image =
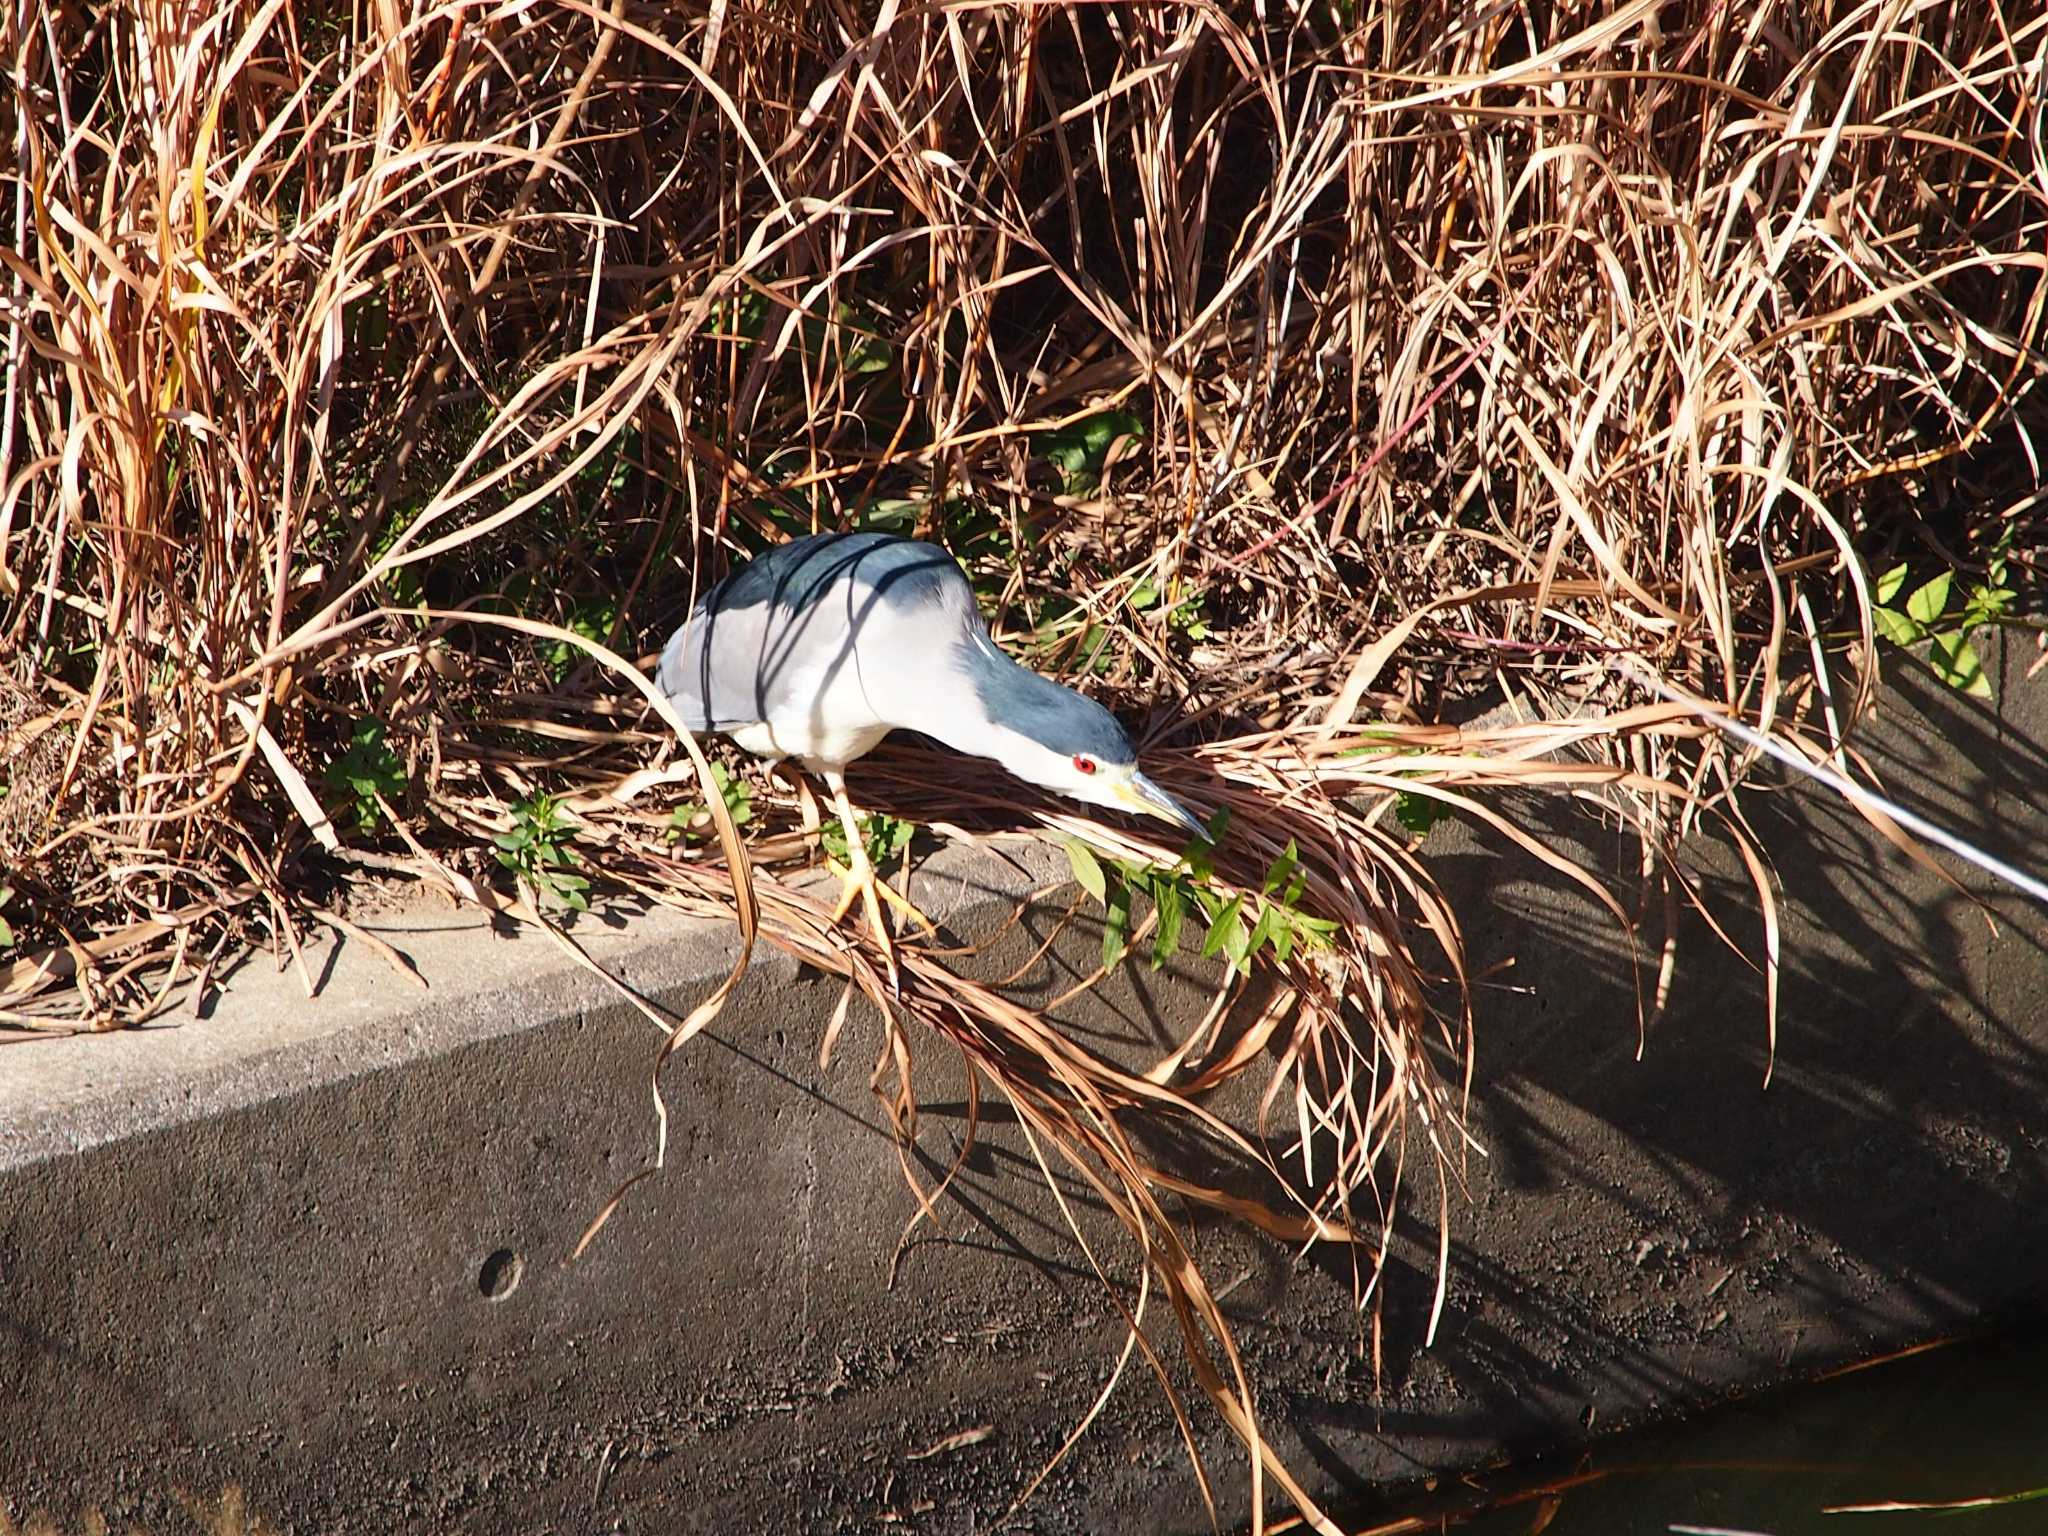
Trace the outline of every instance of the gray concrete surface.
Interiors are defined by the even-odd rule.
[[[260,964],[246,967],[208,1017],[169,1029],[0,1049],[0,1501],[73,1519],[88,1506],[154,1531],[186,1529],[175,1498],[237,1484],[271,1527],[295,1531],[979,1531],[992,1526],[1101,1389],[1122,1329],[999,1110],[945,1209],[946,1230],[913,1239],[890,1287],[890,1258],[913,1207],[866,1085],[878,1030],[857,1011],[830,1071],[815,1058],[837,988],[766,952],[718,1027],[670,1066],[671,1168],[639,1186],[581,1262],[565,1262],[582,1228],[649,1151],[651,1028],[545,943],[433,910],[377,924],[434,983],[421,994],[358,943],[319,948],[320,996]],[[1670,1013],[1638,1058],[1634,993],[1613,925],[1523,856],[1451,828],[1433,833],[1429,857],[1467,923],[1476,967],[1514,959],[1483,993],[1470,1198],[1457,1204],[1449,1309],[1434,1347],[1419,1347],[1432,1281],[1428,1206],[1409,1219],[1387,1286],[1385,1376],[1377,1391],[1340,1266],[1209,1223],[1198,1251],[1232,1314],[1274,1436],[1318,1495],[1340,1501],[1382,1479],[1489,1461],[1764,1386],[1941,1332],[2048,1290],[2048,922],[1964,875],[2002,914],[1995,938],[1966,900],[1892,853],[1844,807],[1804,789],[1750,800],[1785,885],[1783,1021],[1769,1090],[1760,979],[1690,922]],[[1907,672],[1870,747],[1889,787],[2010,858],[2036,863],[2048,836],[2048,679],[2020,682],[2017,657],[1990,710]],[[1089,1436],[1013,1523],[1020,1530],[1202,1531],[1208,1524],[1157,1386],[1136,1367]],[[646,991],[685,1006],[727,965],[728,935],[657,912],[578,927],[591,952]],[[1159,977],[1132,966],[1066,1021],[1112,1050],[1148,1050],[1200,1011],[1214,973],[1193,959]],[[942,852],[924,897],[962,933],[984,933],[1035,880],[991,858]],[[948,1162],[965,1123],[957,1068],[934,1043],[925,1049],[923,1151]],[[1516,811],[1620,880],[1628,848],[1587,844],[1588,825],[1532,799]],[[1706,851],[1705,888],[1752,953],[1760,939],[1734,860]],[[1246,1514],[1243,1464],[1202,1419],[1226,1524]],[[1080,930],[1023,979],[1042,996],[1061,989],[1097,944]],[[1028,953],[1049,922],[1040,910],[979,964],[997,975]]]

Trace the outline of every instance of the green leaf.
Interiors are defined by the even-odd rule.
[[[606,640],[617,617],[617,605],[609,600],[597,599],[579,604],[562,626],[587,640],[600,644]],[[586,652],[568,641],[556,640],[545,643],[543,654],[551,676],[559,682],[585,659]]]
[[[576,837],[575,823],[565,820],[555,797],[539,793],[513,806],[513,830],[493,835],[497,861],[531,886],[534,890],[573,910],[588,911],[587,879],[571,872],[580,858],[567,844]]]
[[[1249,972],[1253,946],[1240,911],[1232,916],[1225,928],[1222,947],[1229,959],[1233,969]]]
[[[1105,969],[1112,969],[1119,963],[1127,949],[1130,912],[1130,895],[1127,887],[1120,883],[1110,890],[1105,906],[1105,918],[1103,938],[1103,964]]]
[[[745,779],[732,775],[723,763],[712,762],[710,766],[712,780],[735,827],[746,825],[752,819],[751,788]],[[716,831],[706,806],[703,802],[689,801],[678,806],[671,814],[666,836],[668,842],[709,838]]]
[[[1144,435],[1145,423],[1130,412],[1107,411],[1095,413],[1046,436],[1041,445],[1041,452],[1060,472],[1063,482],[1069,491],[1086,491],[1098,483],[1110,448],[1119,437]]]
[[[1921,627],[1896,609],[1888,608],[1877,608],[1873,615],[1878,636],[1903,648],[1914,644],[1926,633]]]
[[[1240,935],[1242,934],[1241,897],[1234,896],[1211,916],[1201,951],[1204,957],[1214,956],[1225,948],[1226,932],[1229,925],[1235,925]]]
[[[1291,837],[1284,850],[1268,871],[1263,888],[1263,893],[1270,896],[1281,890],[1294,874],[1299,862],[1299,853],[1296,840]]]
[[[537,888],[544,890],[564,906],[579,912],[589,911],[589,902],[586,893],[589,882],[583,877],[560,873],[546,873],[535,881]]]
[[[1304,947],[1317,948],[1328,948],[1340,926],[1336,920],[1316,918],[1296,913],[1293,924],[1294,935]]]
[[[1950,687],[1972,696],[1987,699],[1992,698],[1992,689],[1984,673],[1981,661],[1969,638],[1960,632],[1934,636],[1930,651],[1930,663],[1939,677]]]
[[[1943,571],[1913,592],[1906,602],[1906,614],[1921,626],[1931,626],[1946,608],[1951,588],[1951,572]]]
[[[860,827],[863,846],[871,863],[879,869],[911,842],[917,830],[916,824],[879,813],[873,813],[861,818]],[[820,827],[821,842],[828,856],[841,865],[851,865],[844,830],[835,820]]]
[[[871,822],[878,819],[883,823],[881,830],[881,847],[883,858],[892,858],[902,852],[913,839],[917,830],[916,824],[899,818],[871,818]]]
[[[857,337],[844,353],[844,366],[847,373],[855,376],[883,371],[891,365],[892,353],[889,344],[877,336],[862,334]]]
[[[1418,836],[1426,835],[1449,810],[1442,802],[1428,796],[1408,791],[1396,793],[1394,812],[1396,819],[1406,830]]]
[[[1186,911],[1186,901],[1180,881],[1172,879],[1162,879],[1155,884],[1154,896],[1158,919],[1153,943],[1152,968],[1158,971],[1178,952]]]
[[[1984,624],[1996,622],[2010,612],[2016,603],[2017,594],[2013,590],[1997,585],[1988,585],[1968,591],[1959,627],[1966,633]]]
[[[1143,437],[1146,424],[1133,413],[1121,411],[1106,411],[1092,416],[1077,424],[1082,440],[1093,460],[1099,461],[1116,439],[1126,436]]]
[[[1106,673],[1115,658],[1110,643],[1112,637],[1107,629],[1091,622],[1085,627],[1078,653],[1078,658],[1083,671],[1098,675]]]
[[[1902,588],[1908,572],[1908,565],[1901,563],[1886,571],[1879,579],[1875,589],[1875,599],[1880,604],[1890,604]]]
[[[324,770],[323,777],[328,787],[351,804],[359,832],[366,835],[374,831],[381,818],[377,795],[395,800],[409,785],[403,762],[385,743],[385,727],[375,719],[358,721],[352,729],[350,747]]]
[[[713,764],[713,776],[730,817],[736,827],[747,823],[752,819],[751,788],[745,780],[731,778],[722,765]]]
[[[1285,919],[1279,916],[1276,908],[1270,905],[1262,906],[1257,920],[1251,930],[1246,946],[1247,954],[1254,954],[1274,941],[1277,932],[1286,932]]]
[[[883,498],[869,503],[858,518],[859,529],[908,534],[914,530],[925,503],[904,498]]]

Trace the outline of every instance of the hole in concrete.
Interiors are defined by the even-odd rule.
[[[498,1249],[485,1259],[478,1273],[477,1286],[481,1295],[492,1301],[501,1301],[510,1296],[517,1287],[522,1276],[523,1262],[516,1253],[508,1249]]]

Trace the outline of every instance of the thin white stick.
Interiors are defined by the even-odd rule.
[[[1670,701],[1685,706],[1724,733],[1836,791],[1853,802],[1883,814],[1926,840],[1942,847],[2048,906],[2048,882],[2018,869],[1908,809],[1829,768],[1813,764],[1791,748],[1739,722],[1697,698],[1675,689],[1630,657],[1622,657],[1623,669],[1639,682]]]

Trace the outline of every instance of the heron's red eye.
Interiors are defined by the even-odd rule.
[[[1077,754],[1073,759],[1074,767],[1083,774],[1093,774],[1096,770],[1097,765],[1091,758]]]

